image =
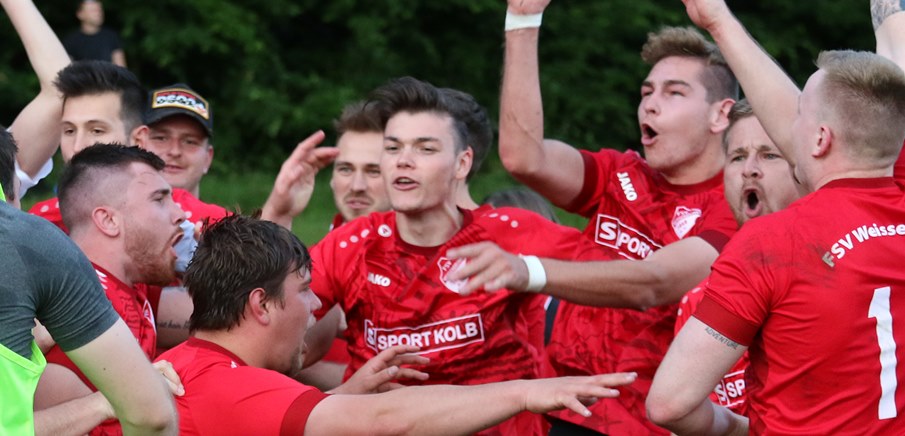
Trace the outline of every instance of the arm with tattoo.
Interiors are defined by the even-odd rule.
[[[875,31],[881,26],[888,17],[904,10],[905,8],[905,0],[871,0],[870,3],[871,14],[873,27]]]

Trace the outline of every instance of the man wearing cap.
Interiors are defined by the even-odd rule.
[[[201,179],[207,172],[212,162],[214,153],[213,146],[209,141],[213,133],[212,114],[209,104],[203,97],[186,85],[181,83],[154,90],[151,94],[145,121],[149,128],[149,137],[144,147],[161,157],[165,162],[164,177],[173,187],[184,189],[196,197],[199,197]]]

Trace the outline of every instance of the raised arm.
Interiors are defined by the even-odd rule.
[[[112,405],[125,433],[160,434],[176,434],[178,426],[175,405],[166,383],[145,356],[128,327],[119,319],[112,327],[92,341],[66,353],[79,368],[106,397]]]
[[[759,45],[747,32],[740,22],[732,14],[723,0],[683,0],[689,17],[696,24],[710,33],[736,76],[764,129],[790,162],[794,166],[791,142],[791,127],[797,113],[798,97],[801,91],[782,69]]]
[[[690,237],[670,244],[650,254],[644,261],[617,260],[582,262],[540,259],[546,278],[546,285],[538,291],[579,304],[595,306],[632,308],[643,310],[650,307],[678,302],[681,296],[709,275],[711,265],[718,255],[717,249],[699,237]],[[448,251],[451,258],[467,258],[469,262],[452,276],[453,281],[467,277],[469,281],[464,293],[469,293],[482,287],[491,291],[503,288],[519,291],[527,290],[529,281],[529,271],[524,261],[491,243],[484,242],[456,248]]]
[[[270,194],[262,209],[262,218],[276,223],[291,230],[293,219],[306,209],[313,192],[315,181],[315,177],[319,170],[330,164],[336,157],[339,152],[335,147],[323,147],[315,148],[324,138],[324,131],[317,131],[298,144],[296,148],[282,165]]]
[[[48,160],[53,156],[59,144],[60,136],[59,127],[63,101],[52,83],[58,72],[70,63],[69,57],[59,39],[31,0],[0,0],[5,10],[23,43],[30,62],[39,80],[40,92],[18,115],[12,123],[10,129],[19,145],[18,162],[21,169],[31,177],[35,177]]]
[[[584,165],[578,150],[562,142],[544,139],[543,107],[540,88],[538,53],[539,27],[527,27],[505,31],[505,55],[500,107],[499,148],[501,160],[508,171],[518,179],[559,206],[567,205],[579,195],[583,183]],[[510,0],[508,14],[522,16],[542,13],[550,0]]]
[[[899,0],[870,0],[872,22],[875,32],[877,45],[876,50],[877,54],[889,58],[905,70],[905,14],[903,14],[903,3]]]
[[[633,374],[620,373],[587,377],[575,377],[512,381],[474,386],[451,386],[447,385],[411,387],[374,395],[332,395],[313,408],[305,429],[306,434],[471,434],[500,422],[523,411],[542,413],[567,408],[588,417],[590,413],[580,400],[595,398],[614,398],[619,392],[609,387],[629,384],[637,377]],[[336,419],[351,416],[356,419]]]

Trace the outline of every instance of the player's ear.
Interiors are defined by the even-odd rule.
[[[150,130],[147,125],[142,125],[133,129],[130,135],[130,143],[126,145],[136,145],[143,148],[146,148],[146,145],[149,139],[149,134]]]
[[[821,125],[817,136],[817,141],[813,146],[811,154],[814,158],[818,158],[826,156],[829,152],[833,145],[834,137],[833,131],[829,126]]]
[[[266,297],[266,291],[262,288],[256,288],[249,293],[245,310],[246,314],[246,319],[254,320],[263,325],[269,325],[271,321],[272,302]]]
[[[727,98],[713,104],[710,116],[711,133],[720,133],[726,130],[729,125],[729,113],[735,103],[735,100]]]
[[[107,206],[101,206],[92,210],[91,214],[91,218],[94,225],[100,232],[109,237],[118,237],[122,232],[122,215],[114,208]]]
[[[458,153],[456,160],[456,179],[464,180],[467,176],[471,169],[473,162],[473,155],[474,153],[472,148],[469,145],[465,150]]]

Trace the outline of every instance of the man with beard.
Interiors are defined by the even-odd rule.
[[[724,194],[740,227],[752,219],[784,209],[802,195],[801,186],[794,181],[791,165],[764,130],[747,101],[741,100],[735,104],[729,114],[729,126],[725,132],[723,142],[726,159],[724,170]],[[746,353],[726,374],[710,395],[710,400],[744,416],[747,408],[746,399],[745,369],[748,365],[748,357]],[[675,329],[676,335],[690,318],[704,297],[704,290],[708,281],[706,280],[691,290],[680,301]]]
[[[163,161],[154,154],[139,148],[105,144],[96,144],[74,155],[59,182],[61,210],[72,239],[92,263],[109,300],[130,329],[148,358],[155,357],[157,336],[150,297],[158,294],[150,287],[167,285],[175,279],[176,256],[173,246],[184,236],[180,226],[186,215],[173,200],[170,186],[162,177]],[[48,366],[35,394],[35,408],[40,409],[89,394],[96,389],[62,352],[57,345],[47,353]],[[109,422],[97,429],[118,431],[118,422]]]

